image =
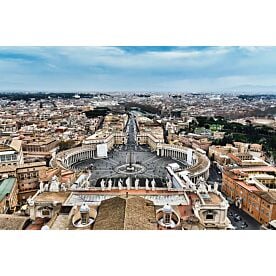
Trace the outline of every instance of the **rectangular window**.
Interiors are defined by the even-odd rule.
[[[50,215],[50,211],[47,209],[43,209],[42,211],[42,215],[45,216],[49,216]]]
[[[214,215],[213,212],[211,212],[209,211],[206,216],[206,220],[213,220],[214,219]]]

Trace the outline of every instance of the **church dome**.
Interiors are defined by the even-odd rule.
[[[49,226],[47,225],[43,225],[45,226],[42,226],[41,230],[50,230]]]
[[[163,209],[162,207],[163,212],[167,213],[171,213],[173,211],[171,206],[169,204],[165,204],[167,205],[164,205]]]
[[[83,203],[80,208],[80,212],[83,213],[91,211],[90,210],[89,206],[85,203]]]

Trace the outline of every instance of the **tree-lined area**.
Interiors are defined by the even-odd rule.
[[[220,116],[218,117],[196,117],[196,121],[193,121],[190,125],[190,131],[193,131],[197,127],[204,127],[208,129],[215,125],[221,125],[221,131],[225,132],[225,137],[222,139],[213,140],[213,144],[218,145],[224,145],[228,143],[232,143],[236,141],[247,143],[258,143],[262,144],[264,149],[271,157],[272,154],[274,161],[276,158],[276,130],[270,127],[264,126],[253,126],[248,120],[247,125],[243,125],[239,123],[233,122],[229,122],[224,118]]]

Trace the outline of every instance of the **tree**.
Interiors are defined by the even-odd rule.
[[[66,150],[72,148],[74,146],[75,142],[72,140],[68,140],[66,141],[61,141],[59,144],[60,151]]]

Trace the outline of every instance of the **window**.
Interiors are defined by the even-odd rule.
[[[164,223],[166,224],[170,224],[170,214],[165,214],[165,216],[164,221],[165,219]]]
[[[206,216],[206,220],[213,220],[214,218],[214,214],[213,213],[209,211]]]
[[[42,211],[42,215],[45,216],[49,216],[50,214],[50,213],[49,209],[43,209]]]

